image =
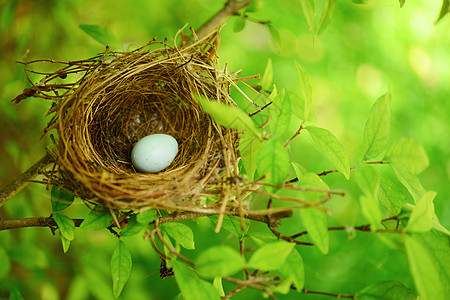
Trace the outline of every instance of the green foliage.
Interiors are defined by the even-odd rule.
[[[13,290],[12,288],[9,298],[9,300],[25,300],[25,299],[21,294],[15,287]]]
[[[111,272],[113,283],[113,292],[114,298],[118,298],[121,293],[124,286],[128,280],[131,272],[132,264],[132,260],[131,255],[125,243],[121,240],[119,240],[117,245],[112,255],[111,260]]]
[[[270,243],[263,246],[255,251],[250,258],[247,265],[250,268],[257,269],[263,271],[277,270],[285,261],[291,252],[295,245],[291,243],[284,241],[278,241],[276,242]]]
[[[161,229],[165,232],[184,248],[187,249],[195,249],[194,242],[194,236],[191,228],[188,226],[182,223],[166,223],[161,225]]]
[[[250,223],[251,222],[247,219],[244,220],[244,231],[242,231],[241,226],[241,220],[239,217],[228,215],[224,215],[222,221],[222,226],[220,227],[231,233],[238,238],[241,238],[248,231]],[[218,215],[214,215],[207,217],[210,219],[216,224],[217,224],[219,217]]]
[[[427,155],[425,151],[421,145],[417,142],[410,138],[402,137],[393,144],[391,146],[386,154],[384,160],[388,161],[392,165],[399,169],[404,170],[414,175],[416,175],[420,173],[429,166],[429,160]]]
[[[369,286],[357,293],[355,299],[360,300],[416,300],[417,296],[414,291],[408,288],[398,281],[393,280],[391,281],[385,281],[379,282]]]
[[[335,0],[326,0],[324,6],[321,16],[318,30],[318,34],[321,34],[327,27],[331,22],[332,16],[334,12],[335,6],[336,5]]]
[[[271,88],[273,81],[273,73],[272,60],[269,58],[264,72],[262,77],[261,78],[260,85],[262,90],[268,90]]]
[[[289,127],[292,113],[291,103],[288,94],[287,96],[284,90],[283,90],[273,99],[271,108],[269,112],[269,116],[270,124],[269,122],[271,133],[271,138],[276,139],[285,134]]]
[[[257,161],[256,156],[261,145],[261,141],[252,134],[247,132],[240,137],[239,143],[239,148],[241,156],[241,159],[247,174],[249,180],[252,181],[257,167]]]
[[[297,105],[295,106],[302,107],[303,107],[303,115],[298,115],[299,118],[305,120],[306,122],[309,118],[312,99],[312,88],[310,82],[309,76],[303,69],[297,61],[295,61],[296,70],[297,70],[298,81],[299,85],[298,85],[301,95],[302,95],[303,105]]]
[[[291,276],[292,278],[293,284],[299,294],[302,290],[304,285],[305,275],[303,260],[297,249],[293,248],[287,257],[284,263],[281,265],[279,270],[281,274],[287,278]]]
[[[0,248],[0,280],[4,280],[9,272],[11,268],[11,263],[8,255],[4,248]]]
[[[134,215],[128,220],[128,224],[121,230],[120,235],[123,236],[132,236],[137,234],[141,232],[147,225],[147,223],[139,223],[137,219],[139,215]]]
[[[146,210],[138,214],[136,218],[136,221],[142,224],[148,224],[151,222],[152,222],[158,218],[157,211],[154,209],[148,209],[150,210]]]
[[[443,0],[442,3],[441,9],[437,19],[435,22],[436,25],[443,17],[445,17],[450,11],[450,9],[449,0]]]
[[[300,0],[303,11],[304,16],[309,26],[309,30],[314,34],[316,33],[315,12],[314,3],[314,0]]]
[[[74,194],[66,189],[55,186],[53,186],[51,192],[51,203],[53,212],[58,212],[63,210],[70,206],[73,203],[74,199]]]
[[[97,230],[104,229],[112,224],[113,218],[109,213],[103,211],[99,211],[91,210],[87,216],[81,224],[80,228],[86,230]]]
[[[277,140],[269,140],[262,143],[257,153],[256,159],[257,171],[260,176],[265,176],[264,182],[271,185],[280,185],[284,183],[289,172],[290,162],[289,155],[283,144]],[[266,186],[266,189],[271,192],[275,192],[278,188],[270,186]]]
[[[195,263],[196,269],[199,275],[206,278],[212,278],[220,276],[228,276],[232,275],[241,270],[244,266],[244,261],[240,254],[234,249],[228,246],[215,246],[208,249],[202,252],[196,260]]]
[[[418,200],[416,206],[412,212],[407,225],[406,229],[410,232],[428,232],[432,229],[433,225],[433,218],[434,208],[433,201],[437,193],[433,191],[428,191]]]
[[[239,15],[235,20],[233,28],[234,32],[237,32],[235,33],[242,31],[244,29],[246,21],[245,15]]]
[[[82,30],[91,37],[102,45],[111,47],[114,50],[121,50],[121,44],[116,36],[110,31],[106,28],[96,25],[80,24],[79,27]]]

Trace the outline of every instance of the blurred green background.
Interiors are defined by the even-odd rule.
[[[425,188],[438,192],[435,202],[437,214],[443,226],[450,227],[450,135],[450,20],[448,16],[434,26],[441,4],[441,0],[409,1],[400,9],[397,0],[370,0],[366,5],[355,5],[350,0],[338,1],[332,21],[324,33],[313,39],[304,18],[298,0],[273,1],[265,0],[261,9],[249,16],[262,21],[270,20],[281,36],[281,45],[275,45],[266,26],[248,21],[242,32],[234,33],[233,27],[236,17],[230,18],[222,31],[219,53],[221,65],[227,64],[230,71],[242,69],[241,76],[263,73],[267,60],[272,59],[274,71],[274,84],[295,91],[297,79],[294,60],[298,61],[309,74],[313,90],[312,122],[333,132],[349,152],[352,165],[362,159],[361,147],[364,125],[372,105],[379,96],[390,90],[392,95],[391,143],[402,136],[412,137],[423,145],[430,158],[430,167],[419,176]],[[43,156],[45,146],[51,145],[48,137],[39,140],[49,119],[43,116],[51,104],[43,100],[29,99],[15,106],[10,101],[28,86],[22,65],[14,63],[18,59],[26,61],[39,58],[73,60],[91,57],[105,49],[78,28],[79,24],[95,24],[108,28],[126,45],[143,45],[153,38],[173,40],[177,31],[187,23],[197,28],[222,7],[225,1],[189,0],[143,1],[70,0],[60,1],[4,1],[0,1],[0,185],[4,186]],[[14,259],[7,262],[9,273],[0,273],[0,298],[6,298],[11,287],[17,287],[27,299],[112,299],[109,260],[117,240],[106,232],[85,232],[78,230],[68,254],[63,255],[59,239],[47,229],[29,228],[0,232],[0,246]],[[374,235],[358,233],[356,238],[343,232],[331,234],[331,252],[325,257],[313,248],[299,248],[306,265],[306,289],[351,294],[372,283],[382,280],[400,280],[409,287],[413,287],[405,256],[401,252],[389,249]],[[125,239],[133,255],[133,272],[120,299],[170,299],[178,294],[174,278],[159,279],[158,273],[145,277],[159,268],[159,259],[148,242],[137,236]],[[0,217],[9,219],[50,215],[50,194],[43,186],[32,184],[0,209]],[[337,173],[324,178],[332,187],[349,190],[348,197],[331,201],[330,206],[335,210],[334,223],[345,225],[363,224],[367,221],[358,216],[357,187],[348,185]],[[333,167],[316,152],[307,139],[300,136],[292,144],[294,159],[312,171],[318,173]],[[185,222],[194,228],[196,245],[199,250],[217,243],[237,244],[225,234],[214,235],[208,220]],[[88,212],[80,200],[67,213],[73,217],[84,217]],[[262,298],[258,292],[245,290],[234,298],[239,299]],[[302,230],[287,220],[281,229],[294,232]],[[301,299],[329,299],[322,296],[302,295]],[[324,1],[315,1],[319,17]],[[253,224],[252,230],[264,230]],[[299,297],[293,293],[286,298]],[[195,257],[195,252],[185,254]]]

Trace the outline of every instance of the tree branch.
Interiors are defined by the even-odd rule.
[[[13,181],[0,190],[0,208],[10,199],[27,185],[29,181],[37,176],[39,172],[49,164],[54,158],[47,152],[45,156],[36,163],[25,172]]]

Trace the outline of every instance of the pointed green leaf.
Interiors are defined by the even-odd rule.
[[[114,50],[119,50],[121,49],[121,45],[117,37],[110,31],[106,28],[96,25],[80,24],[79,27],[83,31],[90,36],[95,40],[105,46],[108,46]]]
[[[312,88],[310,82],[309,76],[303,69],[300,64],[296,61],[295,60],[295,65],[296,67],[299,85],[299,89],[303,99],[302,98],[302,103],[295,103],[293,100],[293,106],[297,104],[297,105],[302,106],[304,107],[303,112],[305,113],[301,116],[299,115],[298,117],[306,121],[309,119],[310,112],[311,108],[312,98]]]
[[[250,220],[246,219],[244,219],[244,231],[242,231],[241,226],[241,220],[239,217],[235,216],[228,215],[224,215],[223,218],[222,225],[221,229],[222,228],[226,230],[234,235],[239,238],[240,238],[245,234],[246,234],[250,225]],[[217,215],[212,215],[207,217],[212,220],[215,224],[217,224],[219,216]]]
[[[60,234],[60,237],[63,249],[63,253],[67,253],[67,252],[69,249],[71,242],[72,241],[65,238],[65,237]]]
[[[268,90],[272,87],[273,77],[273,73],[272,60],[269,58],[263,75],[261,79],[260,85],[262,90]]]
[[[327,215],[323,212],[313,208],[307,208],[300,210],[300,214],[302,222],[307,231],[310,238],[323,254],[327,254],[329,250],[329,235],[327,219]]]
[[[382,218],[382,214],[379,207],[378,200],[378,199],[371,195],[360,195],[360,201],[361,209],[363,214],[369,222],[371,226],[371,231],[376,231],[380,225],[381,223]]]
[[[370,196],[374,198],[377,196],[378,190],[380,185],[381,177],[378,172],[375,171],[373,167],[369,165],[365,165],[361,164],[356,169],[354,174],[356,182],[364,194]]]
[[[112,255],[111,260],[111,272],[113,283],[113,292],[114,298],[118,298],[121,293],[124,286],[128,280],[131,272],[132,264],[132,260],[131,255],[125,243],[121,240],[119,240],[118,244],[115,249]]]
[[[214,246],[202,252],[198,257],[195,262],[196,269],[199,275],[205,278],[213,278],[217,276],[230,276],[243,269],[244,265],[244,261],[239,252],[232,248],[224,245]]]
[[[315,14],[314,9],[314,0],[301,0],[301,4],[305,18],[309,26],[309,29],[314,35],[316,32]]]
[[[433,231],[425,233],[414,233],[409,235],[405,235],[405,240],[406,252],[408,259],[411,273],[413,277],[415,285],[421,299],[443,300],[447,299],[450,294],[450,237],[442,233]]]
[[[11,291],[9,298],[9,300],[25,300],[19,291],[15,288],[14,287]]]
[[[214,120],[220,125],[238,130],[245,132],[250,132],[256,137],[260,139],[262,138],[262,133],[256,126],[251,118],[243,111],[237,107],[215,101],[211,101],[204,97],[198,95],[194,95],[195,99],[199,102],[203,109],[205,113],[211,115]]]
[[[429,191],[424,193],[422,197],[418,200],[416,205],[410,216],[406,229],[410,232],[425,232],[430,231],[433,226],[434,210],[434,206],[433,201],[437,193],[433,191]]]
[[[257,156],[257,171],[260,176],[266,176],[264,182],[268,184],[280,185],[284,183],[288,174],[290,166],[290,162],[289,155],[283,144],[277,140],[268,140],[263,143],[258,151]],[[277,190],[277,188],[267,186],[266,188],[268,191],[273,192]]]
[[[261,145],[261,141],[251,134],[247,132],[243,134],[240,138],[239,143],[239,151],[241,155],[241,159],[247,174],[248,180],[251,181],[253,180],[256,169],[257,163],[257,153]]]
[[[63,210],[68,207],[73,203],[74,199],[74,194],[70,191],[66,189],[60,187],[54,186],[52,186],[51,195],[51,203],[53,212],[58,212]]]
[[[295,244],[280,240],[263,246],[255,251],[251,257],[248,263],[249,268],[257,269],[263,271],[277,270],[284,262],[293,248],[294,248]]]
[[[142,224],[148,224],[152,222],[157,219],[158,219],[158,215],[156,209],[148,209],[150,210],[146,210],[138,214],[136,218],[137,222],[141,223]]]
[[[292,160],[291,165],[293,166],[295,174],[298,180],[299,180],[308,172],[303,166],[296,162],[293,162]]]
[[[381,176],[380,180],[380,184],[377,196],[380,203],[388,210],[390,217],[398,214],[403,206],[407,201],[406,197],[403,191],[401,190],[389,179],[387,177]]]
[[[315,203],[321,200],[327,193],[330,190],[328,185],[323,181],[321,177],[316,174],[311,172],[308,172],[302,176],[299,180],[296,185],[302,188],[309,189],[311,190],[299,191],[299,197],[307,201]]]
[[[436,24],[446,15],[450,12],[450,9],[449,0],[443,0],[442,3],[441,9],[438,17],[434,24]]]
[[[272,133],[271,138],[278,138],[284,134],[285,134],[289,127],[292,111],[290,99],[283,89],[274,99],[270,107],[269,112],[269,126]]]
[[[417,300],[417,296],[412,289],[408,288],[398,281],[393,280],[391,281],[386,281],[378,282],[367,287],[357,293],[355,299],[360,300]]]
[[[277,52],[279,52],[281,48],[281,37],[279,32],[277,28],[276,28],[271,24],[267,24],[268,29],[270,34],[275,48]]]
[[[402,8],[404,4],[406,1],[407,0],[399,0],[400,6],[400,8]]]
[[[194,242],[194,237],[192,229],[188,226],[182,223],[176,222],[178,223],[174,223],[170,222],[172,223],[165,223],[160,226],[161,229],[165,232],[183,247],[186,249],[195,249]]]
[[[233,31],[236,33],[242,31],[244,28],[246,23],[246,19],[244,15],[241,15],[237,17],[234,22]]]
[[[417,177],[411,173],[409,171],[397,168],[395,165],[391,165],[392,168],[396,176],[399,180],[408,190],[411,195],[412,195],[416,202],[420,199],[425,192],[425,190]]]
[[[260,11],[263,5],[263,0],[252,0],[246,9],[245,12],[255,12]]]
[[[141,223],[137,222],[137,216],[135,215],[133,215],[129,220],[127,225],[120,231],[120,235],[123,236],[130,236],[135,235],[141,232],[147,225],[147,223]]]
[[[326,0],[324,6],[321,17],[318,30],[318,34],[321,34],[326,28],[330,23],[334,12],[335,6],[335,0]]]
[[[334,166],[334,167],[344,175],[347,180],[350,176],[350,166],[347,154],[344,148],[333,134],[329,131],[323,128],[311,126],[306,127],[314,142],[317,146],[319,150]]]
[[[175,275],[175,279],[180,290],[184,300],[195,300],[204,299],[219,300],[220,298],[219,292],[214,287],[212,284],[206,281],[199,278],[197,274],[183,263],[177,260],[171,262],[174,269]]]
[[[425,151],[421,145],[414,140],[410,138],[402,137],[393,144],[388,150],[384,159],[394,166],[399,169],[406,170],[412,174],[416,175],[420,173],[429,166],[429,160],[427,155]]]
[[[380,97],[373,106],[368,119],[365,125],[364,134],[364,139],[363,148],[365,152],[364,157],[365,161],[375,158],[382,154],[385,150],[389,140],[390,132],[390,104],[391,100],[390,93],[386,93],[386,94]]]
[[[86,230],[97,230],[104,229],[112,224],[113,217],[108,213],[104,212],[90,211],[88,215],[85,220],[81,223],[80,228]]]
[[[287,277],[292,275],[293,283],[298,293],[301,293],[303,288],[305,279],[305,275],[304,266],[302,258],[297,249],[293,248],[285,261],[280,267],[279,271],[283,276]]]
[[[74,233],[75,225],[73,220],[69,217],[63,214],[59,213],[53,213],[53,218],[57,225],[59,229],[62,236],[66,239],[70,241],[74,240]]]

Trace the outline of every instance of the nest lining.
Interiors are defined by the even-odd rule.
[[[54,140],[57,159],[55,171],[49,175],[50,183],[64,186],[84,200],[113,208],[126,209],[137,209],[145,207],[188,210],[200,206],[201,199],[208,195],[215,195],[219,200],[228,201],[230,191],[229,178],[238,176],[236,143],[238,139],[237,131],[217,125],[203,110],[192,95],[198,94],[217,101],[235,105],[229,95],[230,77],[220,71],[212,42],[218,32],[188,47],[183,48],[171,47],[165,43],[153,41],[146,47],[124,53],[106,53],[90,60],[67,63],[66,67],[47,76],[46,90],[53,92],[62,85],[50,82],[62,74],[81,73],[82,80],[74,82],[69,90],[66,83],[64,93],[51,96],[42,89],[38,89],[38,96],[52,99],[57,105],[50,110],[55,113],[46,130],[57,128],[58,138]],[[176,158],[168,168],[157,174],[148,174],[137,171],[131,163],[131,151],[135,143],[143,137],[155,133],[165,133],[173,136],[180,143]],[[145,50],[155,45],[160,47],[153,50]],[[214,205],[220,205],[218,200]]]

